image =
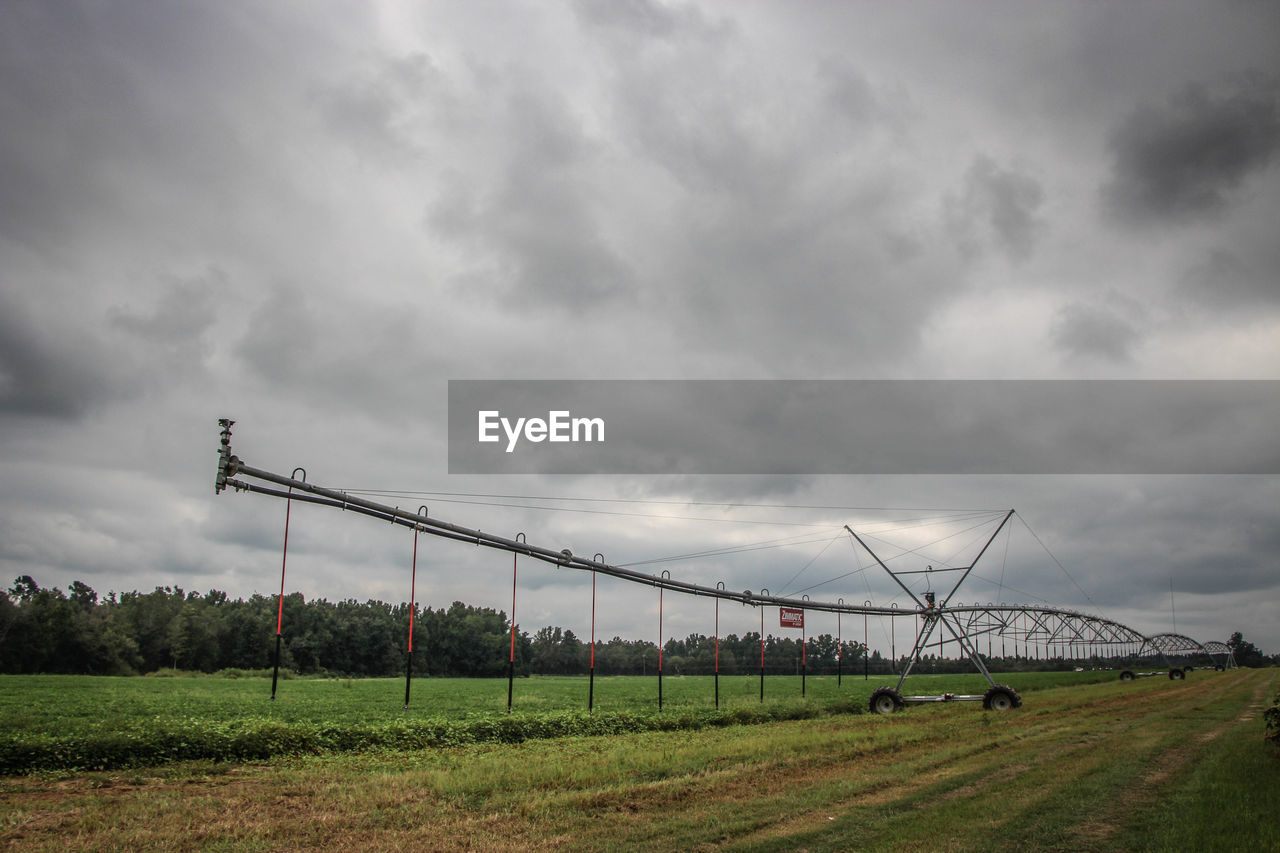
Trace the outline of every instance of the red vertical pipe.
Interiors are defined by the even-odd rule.
[[[765,608],[762,604],[760,608],[761,614],[760,651],[760,702],[763,703],[764,697],[765,656],[764,627],[764,614]]]
[[[719,643],[718,620],[718,608],[719,598],[715,598],[715,662],[714,685],[714,697],[715,707],[719,709],[719,691],[718,686],[719,664]]]
[[[515,620],[517,585],[516,587],[517,575],[517,567],[518,555],[513,553],[513,587],[511,617],[510,646],[510,662],[514,664],[515,632],[515,628],[516,624]]]
[[[663,646],[662,618],[663,616],[663,601],[664,587],[660,587],[659,629],[658,660],[658,707],[661,712],[663,705],[662,678]]]
[[[289,496],[286,502],[286,522],[284,534],[284,542],[283,547],[281,581],[278,602],[277,635],[281,635],[282,623],[283,599],[285,584],[285,575],[287,559],[288,536],[291,510],[291,499],[292,487],[290,487],[288,492]]]
[[[761,621],[760,644],[760,666],[762,675],[763,675],[765,664],[765,652],[764,629],[764,608],[762,605],[761,610]]]
[[[291,501],[292,487],[290,486],[287,498],[286,509],[286,520],[282,558],[281,586],[278,601],[277,627],[270,700],[274,701],[276,696],[282,640],[282,623],[283,601],[287,555],[288,536],[291,507]]]
[[[418,546],[418,539],[419,527],[415,524],[414,531],[414,539],[411,570],[411,590],[408,635],[408,652],[406,662],[406,685],[404,703],[404,710],[409,709],[412,675],[413,633],[414,623],[414,616],[416,608],[416,561]]]
[[[804,609],[801,610],[802,633],[802,697],[806,696],[807,666],[807,649],[806,630],[804,622]]]
[[[898,664],[896,657],[896,624],[894,616],[890,616],[891,634],[891,657],[893,660],[893,670],[896,671]],[[891,607],[897,607],[894,603]]]
[[[513,586],[511,616],[510,655],[509,659],[508,680],[508,713],[511,714],[513,697],[514,663],[515,636],[516,626],[515,616],[516,604],[516,587],[518,555],[513,552]],[[524,534],[518,534],[518,540]]]
[[[416,607],[416,561],[418,546],[418,530],[415,526],[411,574],[411,594],[409,620],[408,645],[408,651],[411,655],[413,651],[413,638],[414,618]]]
[[[658,668],[660,674],[662,670],[663,648],[663,599],[664,589],[660,588],[659,634],[658,657]]]
[[[594,664],[595,642],[596,602],[596,594],[597,572],[593,570],[592,575],[591,631],[590,642],[589,671],[589,685],[588,708],[589,714],[593,714],[594,700]],[[603,562],[603,555],[597,554],[596,559]]]
[[[842,677],[842,636],[841,613],[837,610],[837,664],[838,686]]]

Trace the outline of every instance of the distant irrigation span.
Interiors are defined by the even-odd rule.
[[[918,606],[914,609],[825,600],[774,595],[767,590],[728,590],[723,583],[712,586],[671,578],[669,571],[651,574],[607,562],[599,552],[590,558],[569,551],[529,543],[522,532],[510,538],[456,524],[430,515],[425,506],[411,512],[350,493],[307,482],[305,469],[298,467],[288,476],[251,466],[233,454],[230,446],[232,419],[220,419],[221,435],[215,494],[227,489],[318,505],[358,514],[414,530],[414,577],[416,582],[416,538],[419,533],[495,549],[554,565],[593,573],[592,660],[590,671],[594,682],[594,575],[600,574],[670,592],[736,602],[753,607],[778,607],[784,619],[801,610],[798,627],[803,627],[803,611],[896,618],[913,617],[918,626],[911,652],[906,656],[896,688],[881,687],[871,695],[871,710],[883,713],[899,710],[906,704],[943,701],[982,701],[988,709],[1003,710],[1021,705],[1021,698],[1010,686],[996,684],[984,663],[982,644],[988,657],[995,656],[998,642],[1001,658],[1012,649],[1014,656],[1029,657],[1032,649],[1056,652],[1058,657],[1162,660],[1172,679],[1181,679],[1189,669],[1170,666],[1167,655],[1204,655],[1210,667],[1221,669],[1232,664],[1230,649],[1222,643],[1202,644],[1181,634],[1146,635],[1128,625],[1096,615],[1051,606],[997,603],[953,604],[951,599],[1015,511],[1009,509],[970,564],[948,568],[960,574],[946,595],[930,591],[917,596],[901,579],[916,572],[891,570],[855,531],[846,526],[845,530]],[[947,634],[989,683],[987,693],[977,695],[901,696],[902,684],[924,654],[947,643]],[[288,553],[288,511],[286,515],[274,669],[278,673],[283,612],[284,576]],[[514,672],[514,631],[515,567],[513,562],[512,646],[508,672],[509,684]],[[406,677],[405,707],[409,705],[412,654]],[[1153,674],[1124,669],[1122,679]],[[763,701],[764,658],[762,652],[760,676]],[[661,709],[661,658],[659,654],[659,705]],[[412,653],[412,616],[409,629],[409,649]],[[762,611],[761,641],[763,650],[764,628]],[[273,676],[272,699],[277,691]],[[717,662],[717,706],[719,699]]]

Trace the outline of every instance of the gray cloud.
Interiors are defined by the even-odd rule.
[[[445,122],[454,109],[441,73],[427,55],[419,53],[386,60],[374,68],[355,73],[317,89],[315,97],[326,126],[340,137],[349,140],[352,147],[363,160],[374,165],[402,164],[403,159],[426,156],[418,137],[424,123],[429,127]]]
[[[165,286],[154,308],[148,311],[141,311],[128,306],[116,306],[108,312],[108,325],[137,341],[141,348],[141,360],[156,368],[187,376],[203,366],[212,349],[206,335],[216,322],[219,299],[227,290],[226,274],[214,267],[202,276],[187,279],[174,276],[166,277]]]
[[[1111,132],[1112,178],[1104,190],[1105,200],[1114,212],[1129,222],[1184,222],[1223,213],[1246,180],[1269,166],[1280,145],[1280,89],[1275,80],[1253,74],[1224,91],[1214,91],[1201,84],[1190,84],[1159,106],[1144,105],[1133,112]]]
[[[1280,299],[1280,280],[1271,273],[1278,265],[1275,258],[1252,258],[1227,249],[1218,248],[1209,251],[1200,262],[1196,263],[1185,276],[1179,287],[1180,292],[1190,297],[1197,304],[1225,311],[1256,311],[1263,308],[1274,308]],[[1268,253],[1274,255],[1277,250],[1273,245]]]
[[[718,28],[707,21],[700,9],[692,5],[670,5],[650,0],[622,0],[610,3],[596,3],[589,0],[572,0],[573,10],[580,20],[586,25],[649,38],[661,39],[686,34],[691,31],[712,32]]]
[[[1069,355],[1097,358],[1114,362],[1129,362],[1142,337],[1131,316],[1126,316],[1109,307],[1073,302],[1059,308],[1051,328],[1051,338],[1058,349]]]
[[[1044,201],[1044,190],[1035,178],[1022,172],[998,166],[989,156],[981,155],[974,159],[966,173],[963,188],[957,196],[948,197],[945,204],[945,213],[948,225],[965,255],[980,254],[988,241],[1014,261],[1026,261],[1030,256],[1040,232],[1047,226],[1038,213]]]
[[[302,11],[289,3],[121,5],[0,2],[0,478],[7,486],[0,570],[63,586],[90,575],[98,589],[217,585],[237,596],[275,588],[282,508],[255,496],[210,494],[217,416],[235,417],[243,457],[284,473],[303,464],[317,482],[456,491],[871,506],[1020,507],[1098,602],[1167,628],[1146,600],[1152,588],[1198,589],[1185,617],[1219,635],[1235,627],[1274,650],[1274,566],[1267,567],[1278,502],[1274,478],[706,477],[460,477],[445,472],[447,378],[883,378],[1274,377],[1277,198],[1274,16],[1264,4],[1181,2],[1046,5],[1014,17],[984,3],[940,7],[646,2],[506,4],[350,4]],[[458,504],[457,521],[635,559],[771,537],[775,528]],[[371,522],[302,511],[296,587],[311,595],[404,598],[408,541]],[[502,587],[510,562],[452,545],[433,550],[424,573],[434,607]],[[741,586],[778,585],[820,547],[670,566]],[[538,619],[580,627],[584,579],[548,573]],[[1051,562],[1029,556],[1008,574],[1045,600],[1087,606]],[[608,630],[634,637],[653,627],[620,590]],[[784,421],[760,410],[724,439],[746,448]],[[742,514],[836,523],[853,513],[741,509]],[[807,574],[848,572],[857,561],[834,545]],[[1186,223],[1171,241],[1098,215],[1106,211],[1128,223]],[[834,595],[894,595],[856,575]],[[698,625],[706,602],[667,602],[677,617]],[[85,483],[112,485],[114,509],[105,513]],[[730,515],[663,504],[650,515]],[[711,434],[670,437],[673,450],[717,440]],[[965,263],[964,247],[989,259],[1014,263]],[[1229,580],[1214,594],[1206,566]]]
[[[112,360],[99,342],[51,323],[37,324],[26,311],[10,300],[0,298],[0,413],[67,419],[79,419],[94,407],[116,396],[124,389],[117,387],[111,369]]]
[[[628,293],[630,270],[618,255],[604,229],[610,191],[592,167],[601,151],[564,104],[548,93],[510,80],[509,88],[499,89],[500,112],[491,118],[494,133],[520,143],[498,155],[481,174],[446,175],[440,197],[429,206],[426,223],[432,234],[460,244],[468,255],[491,259],[464,279],[469,290],[484,288],[490,297],[523,308],[534,306],[588,311]]]

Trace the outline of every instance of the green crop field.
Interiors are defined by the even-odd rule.
[[[412,680],[410,708],[404,711],[405,679],[289,679],[278,682],[276,702],[270,702],[270,678],[165,677],[0,676],[0,720],[6,728],[17,726],[48,730],[55,726],[99,725],[138,718],[205,717],[221,719],[265,717],[285,721],[376,721],[437,715],[456,716],[506,712],[508,683],[505,679],[419,678]],[[514,679],[513,708],[516,713],[587,710],[589,681],[582,676],[535,676]],[[594,679],[595,710],[640,712],[657,711],[657,677],[599,676]],[[897,683],[897,676],[845,676],[838,688],[835,676],[810,676],[803,680],[805,696],[820,701],[848,697],[864,701],[875,686]],[[662,681],[664,707],[713,707],[716,687],[712,676],[665,676]],[[1053,686],[1115,680],[1117,672],[1041,672],[1010,674],[1009,681],[1022,692]],[[909,678],[903,692],[983,692],[985,684],[979,675],[918,675]],[[760,679],[756,675],[720,677],[720,706],[760,703]],[[764,683],[766,701],[800,699],[801,677],[767,675]]]
[[[291,679],[280,682],[273,702],[267,678],[27,676],[0,676],[0,773],[14,773],[56,769],[113,769],[191,759],[259,759],[278,754],[331,752],[378,747],[449,746],[484,740],[514,741],[567,734],[680,728],[863,711],[870,691],[894,678],[766,676],[762,703],[758,676],[722,677],[719,682],[720,714],[714,711],[716,685],[712,676],[664,677],[663,709],[658,713],[658,678],[596,677],[593,688],[584,677],[537,677],[516,680],[511,717],[506,714],[507,681],[491,679],[418,679],[413,683],[409,708],[405,709],[403,679]],[[908,683],[911,692],[982,693],[986,685],[977,675],[915,676]],[[1113,672],[1019,673],[1016,685],[1023,691],[1116,678]],[[593,717],[586,719],[589,689],[593,698]]]
[[[1263,712],[1275,699],[1280,670],[1195,671],[1186,681],[1152,678],[1121,684],[1112,673],[1019,674],[1023,708],[995,714],[974,703],[923,705],[884,718],[862,712],[875,679],[809,679],[801,702],[799,678],[769,677],[762,709],[757,678],[721,679],[722,715],[711,710],[711,678],[664,678],[664,711],[656,710],[656,678],[596,679],[597,719],[639,723],[598,729],[608,737],[574,735],[585,714],[586,678],[538,678],[516,681],[516,714],[506,716],[505,680],[415,681],[412,708],[403,710],[403,681],[282,680],[276,703],[267,702],[269,679],[9,677],[0,681],[0,706],[8,745],[119,734],[181,738],[208,728],[276,733],[288,748],[253,761],[159,755],[160,762],[104,771],[32,769],[0,780],[0,845],[13,849],[332,850],[352,849],[789,850],[1280,850],[1280,755],[1263,738]],[[351,732],[410,729],[430,722],[481,734],[436,746],[359,741]],[[919,677],[908,681],[908,692],[980,692],[971,678]],[[332,743],[288,739],[294,732],[330,731]]]

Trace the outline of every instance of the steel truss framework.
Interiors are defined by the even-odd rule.
[[[935,593],[927,592],[921,599],[894,573],[850,527],[845,529],[917,604],[916,610],[870,605],[777,596],[761,592],[727,590],[722,583],[712,587],[672,578],[668,571],[656,576],[605,562],[599,553],[589,560],[570,551],[529,544],[522,533],[511,539],[428,516],[426,506],[416,513],[306,482],[305,469],[297,468],[290,477],[247,465],[230,451],[231,420],[223,418],[215,494],[230,489],[319,505],[367,516],[422,533],[525,556],[560,567],[593,572],[678,593],[736,601],[749,606],[775,606],[842,614],[922,619],[912,651],[905,660],[898,684],[898,690],[927,649],[944,646],[948,633],[993,688],[984,696],[895,696],[895,711],[903,701],[983,700],[990,707],[1015,707],[1021,702],[1011,688],[995,684],[983,660],[979,644],[986,639],[988,657],[994,657],[997,641],[1003,658],[1012,644],[1014,657],[1030,657],[1044,649],[1046,656],[1080,660],[1190,653],[1219,654],[1233,666],[1229,648],[1220,642],[1205,646],[1179,633],[1148,636],[1123,623],[1078,611],[1047,606],[1012,604],[950,604],[950,599],[1015,512],[1010,509],[970,566],[956,568],[961,574],[942,602],[936,602]],[[887,710],[887,705],[872,695],[872,710]],[[992,691],[1007,691],[1010,702],[997,695],[991,705]]]
[[[1037,607],[988,603],[953,606],[949,609],[968,636],[975,639],[986,638],[988,645],[987,657],[995,656],[995,640],[1010,643],[1025,647],[1042,647],[1057,653],[1053,656],[1076,660],[1115,656],[1125,648],[1139,649],[1148,639],[1133,628],[1106,618],[1068,609],[1043,606]]]
[[[1234,653],[1232,648],[1225,643],[1217,641],[1212,641],[1203,645],[1205,649],[1216,661],[1219,656],[1222,660],[1222,664],[1216,664],[1224,669],[1236,668],[1237,664],[1234,658]]]
[[[1138,657],[1158,653],[1167,658],[1194,660],[1202,664],[1207,660],[1209,666],[1219,669],[1236,666],[1231,649],[1225,643],[1213,642],[1204,645],[1186,635],[1175,633],[1161,633],[1149,637],[1138,653]]]

